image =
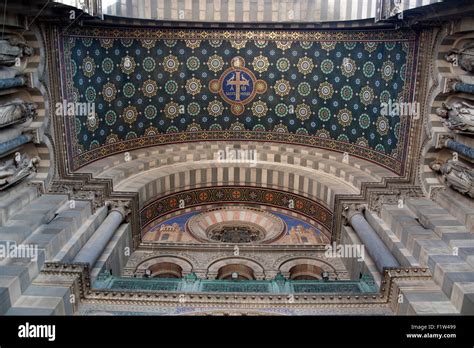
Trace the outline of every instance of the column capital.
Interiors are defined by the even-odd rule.
[[[343,207],[342,214],[343,218],[343,222],[345,225],[349,225],[351,219],[354,215],[359,214],[363,216],[363,212],[365,211],[365,205],[352,203],[353,204],[344,204]]]
[[[447,147],[447,142],[454,139],[454,137],[452,134],[448,133],[438,133],[436,134],[435,143],[435,148],[437,149],[441,149]]]
[[[109,207],[109,211],[112,212],[112,211],[116,211],[122,215],[124,220],[128,221],[129,217],[131,213],[130,202],[128,201],[123,201],[120,200],[116,201],[107,201],[107,206]]]

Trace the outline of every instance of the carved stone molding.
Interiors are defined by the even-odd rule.
[[[404,202],[408,198],[424,197],[424,195],[421,188],[416,186],[411,187],[403,188],[394,188],[388,192],[371,192],[369,199],[369,209],[374,212],[379,216],[383,205],[399,205],[400,201]]]
[[[103,191],[99,190],[96,188],[89,188],[81,182],[77,181],[71,181],[69,182],[54,182],[51,187],[49,191],[50,193],[67,194],[70,200],[90,201],[92,210],[94,212],[99,208],[105,205],[105,203]]]

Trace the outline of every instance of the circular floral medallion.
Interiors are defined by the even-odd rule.
[[[275,127],[273,129],[274,132],[279,133],[288,133],[288,127],[286,125],[282,124],[277,124],[279,125],[275,125]]]
[[[81,133],[82,127],[81,120],[79,118],[75,117],[75,129],[76,135],[79,135]]]
[[[288,95],[290,91],[290,83],[287,81],[283,79],[276,81],[274,88],[276,94],[282,97]]]
[[[136,66],[136,63],[133,57],[127,55],[121,59],[120,67],[122,72],[128,75],[132,74],[135,70]]]
[[[377,42],[364,42],[364,46],[365,50],[371,53],[375,51],[377,48],[377,44],[378,46]]]
[[[178,89],[178,84],[173,80],[168,80],[165,84],[165,90],[168,94],[172,95],[176,93]]]
[[[129,106],[123,109],[123,119],[125,123],[131,124],[135,122],[137,118],[138,112],[135,106]]]
[[[209,40],[209,43],[212,47],[217,48],[221,46],[222,44],[222,40]]]
[[[125,97],[130,98],[134,95],[136,90],[134,84],[130,82],[129,82],[125,84],[124,85],[122,89],[123,93]]]
[[[383,90],[380,94],[379,99],[381,103],[383,103],[387,104],[389,102],[390,96],[390,92],[386,90]]]
[[[110,144],[117,143],[119,140],[119,138],[117,134],[112,133],[108,135],[106,139],[106,144]]]
[[[88,56],[83,59],[82,67],[83,73],[85,76],[90,78],[91,77],[94,75],[96,67],[94,59]]]
[[[215,100],[211,102],[210,102],[207,109],[210,115],[215,117],[220,116],[221,116],[224,110],[224,107],[221,101]]]
[[[264,125],[260,124],[256,124],[252,129],[254,131],[261,132],[266,131],[266,129]]]
[[[127,132],[127,133],[125,137],[126,140],[128,140],[137,138],[137,136],[136,132],[132,131],[131,131]]]
[[[83,45],[87,47],[90,47],[92,44],[92,39],[90,38],[83,38],[82,41]]]
[[[71,60],[71,73],[74,78],[77,73],[77,63],[73,60]]]
[[[239,122],[234,122],[236,123],[231,124],[230,129],[232,131],[244,131],[245,129],[245,127],[243,123]]]
[[[156,66],[155,60],[151,57],[146,57],[143,61],[143,66],[144,70],[148,72],[152,72],[155,68]]]
[[[130,38],[121,38],[120,41],[122,45],[122,46],[126,47],[130,47],[133,44],[134,40]]]
[[[330,132],[328,130],[324,129],[320,129],[315,133],[316,137],[318,137],[324,139],[330,139]]]
[[[275,109],[275,113],[276,113],[278,117],[282,117],[286,116],[288,112],[288,108],[287,105],[283,104],[284,103],[280,103],[276,105]]]
[[[303,96],[308,96],[311,92],[311,88],[310,84],[306,82],[303,82],[299,84],[297,89],[299,94]]]
[[[179,61],[177,57],[173,55],[169,55],[165,57],[164,56],[163,66],[164,70],[170,73],[172,73],[178,70],[179,66]]]
[[[149,49],[154,48],[156,44],[156,40],[154,39],[141,39],[140,42],[143,47]]]
[[[186,46],[192,49],[198,48],[201,44],[201,40],[193,39],[187,39],[189,40],[185,40],[185,42]]]
[[[177,40],[171,40],[167,39],[169,40],[164,40],[164,42],[166,46],[171,48],[175,46],[177,44]]]
[[[394,49],[396,45],[395,42],[386,42],[385,44],[385,48],[390,51]]]
[[[179,131],[179,129],[175,126],[169,126],[166,131],[166,133],[178,133]]]
[[[312,47],[313,43],[312,41],[300,41],[300,46],[304,49],[308,49]]]
[[[373,76],[375,71],[375,66],[372,62],[368,61],[363,66],[363,72],[366,77],[369,78]]]
[[[345,44],[344,45],[345,49],[350,50],[354,49],[356,47],[357,43],[358,42],[352,41],[347,41],[343,43]]]
[[[147,137],[155,136],[159,133],[157,128],[152,126],[151,126],[149,127],[145,130],[144,136],[145,135]]]
[[[189,124],[186,129],[187,132],[198,132],[202,130],[201,126],[198,124],[194,122],[190,124]]]
[[[176,118],[179,114],[179,105],[175,102],[170,102],[165,105],[164,112],[166,117],[172,119]]]
[[[96,92],[94,88],[95,87],[90,86],[86,88],[85,94],[87,102],[91,103],[95,101],[96,97]]]
[[[303,57],[299,59],[297,65],[298,71],[304,75],[310,74],[314,67],[314,65],[312,59],[308,57]]]
[[[368,114],[364,113],[359,116],[359,124],[361,128],[366,129],[370,126],[370,116],[369,118]]]
[[[369,145],[369,144],[368,140],[364,137],[358,137],[356,141],[356,145],[364,147],[368,147]]]
[[[255,57],[252,64],[254,70],[260,73],[267,71],[267,70],[269,66],[269,62],[267,57],[260,55],[256,57]]]
[[[195,102],[191,102],[187,107],[187,111],[191,116],[195,116],[199,114],[200,110],[200,108],[199,104]]]
[[[374,99],[374,92],[372,88],[368,86],[364,86],[361,90],[359,94],[360,99],[363,104],[367,106],[368,105],[372,103]]]
[[[217,55],[210,56],[207,62],[208,69],[214,72],[218,72],[219,71],[223,69],[224,63],[223,58]]]
[[[253,115],[259,118],[265,116],[268,110],[268,108],[265,102],[261,101],[257,101],[253,103],[251,108]]]
[[[352,115],[351,111],[345,108],[340,110],[339,111],[337,115],[337,116],[339,124],[344,127],[350,126],[350,125],[352,122]]]
[[[96,114],[90,115],[88,115],[86,121],[87,129],[91,132],[93,132],[98,129],[99,124],[99,120]]]
[[[296,131],[296,134],[303,135],[308,135],[309,133],[307,129],[305,128],[300,127],[300,129],[299,127]]]
[[[98,141],[96,140],[92,140],[94,141],[91,141],[89,148],[91,150],[98,148],[99,148],[100,145]]]
[[[400,70],[399,74],[402,81],[405,81],[406,77],[406,64],[403,64],[400,69]]]
[[[375,150],[379,152],[384,153],[385,151],[385,149],[383,145],[382,144],[378,144],[375,146]]]
[[[291,48],[292,42],[293,41],[276,41],[276,47],[284,51]]]
[[[386,82],[390,81],[393,77],[394,76],[395,68],[394,63],[390,61],[385,61],[382,66],[381,71],[382,77]]]
[[[320,43],[322,49],[327,51],[328,52],[336,48],[336,42],[332,41],[325,41]]]
[[[381,135],[387,135],[390,128],[389,125],[389,121],[387,117],[383,116],[379,116],[377,119],[376,124],[377,132]]]
[[[247,40],[244,40],[239,39],[235,40],[230,40],[230,43],[232,47],[238,50],[241,49],[245,47],[247,43]]]
[[[398,123],[396,123],[393,129],[393,133],[396,139],[399,139],[400,133],[400,129],[401,125],[399,121]]]
[[[288,59],[286,58],[279,58],[276,63],[276,65],[277,69],[281,72],[286,72],[289,68],[290,67],[290,63]]]
[[[343,142],[349,142],[349,139],[347,135],[345,134],[340,134],[337,139],[338,141]]]
[[[263,48],[267,46],[268,42],[269,41],[263,40],[257,40],[253,43],[255,43],[255,47],[256,46],[259,48]]]
[[[212,124],[209,128],[210,131],[220,131],[222,130],[222,126],[219,124],[216,123]]]
[[[194,96],[195,95],[199,93],[200,93],[202,86],[200,80],[199,80],[195,78],[190,78],[192,79],[187,80],[185,88],[186,88],[187,93],[188,93]]]
[[[304,104],[301,104],[297,105],[296,110],[296,114],[297,118],[303,121],[308,119],[309,118],[311,114],[311,110],[309,105],[302,103]]]
[[[114,63],[113,63],[112,59],[108,58],[105,58],[102,62],[101,66],[104,73],[109,74],[113,71],[114,67]]]
[[[324,82],[319,85],[318,90],[319,97],[325,100],[327,100],[331,98],[334,92],[333,85],[328,82]]]
[[[345,57],[342,62],[341,67],[340,66],[342,74],[348,78],[354,75],[357,69],[356,63],[353,59]]]
[[[319,109],[318,114],[319,119],[323,121],[328,121],[331,117],[331,111],[326,107],[324,107]]]
[[[186,62],[186,65],[189,70],[193,71],[197,70],[200,66],[200,62],[199,60],[196,56],[192,56],[188,58]]]
[[[342,87],[340,93],[341,91],[341,96],[345,101],[349,101],[353,96],[353,91],[351,87],[347,85],[346,85]]]
[[[99,39],[100,44],[102,48],[108,49],[112,47],[113,47],[114,41],[114,39],[108,38],[102,38],[104,39]]]
[[[324,59],[321,63],[321,69],[324,74],[328,74],[332,73],[332,72],[334,68],[334,63],[329,59]]]
[[[147,97],[150,98],[156,95],[158,89],[156,81],[149,79],[150,80],[146,80],[143,84],[142,89],[143,94]]]
[[[117,91],[115,85],[109,82],[105,84],[104,85],[102,91],[102,95],[105,101],[109,102],[113,101],[116,97]]]
[[[153,118],[154,120],[157,115],[157,108],[153,105],[147,105],[144,110],[144,114],[146,118],[152,120]]]

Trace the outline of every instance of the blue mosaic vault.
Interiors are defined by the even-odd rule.
[[[414,101],[414,87],[419,36],[412,31],[240,31],[85,28],[72,29],[61,36],[61,73],[65,89],[64,99],[95,104],[95,114],[66,117],[68,152],[71,168],[76,169],[97,159],[116,153],[142,147],[173,143],[211,140],[234,141],[240,140],[271,141],[319,147],[348,153],[377,163],[400,175],[404,173],[407,155],[410,119],[396,114],[381,115],[381,103]]]

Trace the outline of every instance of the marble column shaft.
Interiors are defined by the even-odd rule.
[[[374,261],[379,271],[382,272],[384,267],[399,267],[399,263],[394,257],[391,252],[377,234],[376,232],[370,225],[360,211],[352,215],[349,220],[350,224],[357,234],[365,246],[366,250]]]
[[[124,214],[117,210],[112,210],[106,218],[75,257],[74,262],[83,263],[88,263],[91,270],[118,228],[124,219]]]
[[[447,139],[445,142],[445,147],[450,149],[470,159],[474,159],[474,148],[472,148],[468,146],[458,142],[452,139]]]
[[[455,82],[452,87],[454,91],[458,92],[462,92],[467,93],[474,94],[474,84],[472,84],[461,82]]]
[[[0,90],[21,86],[25,84],[26,83],[26,79],[23,77],[13,77],[15,78],[0,79]]]

